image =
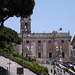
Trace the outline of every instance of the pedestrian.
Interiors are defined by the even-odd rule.
[[[62,69],[61,67],[61,71],[62,73]]]
[[[64,70],[64,75],[65,75],[65,68]]]
[[[54,70],[54,75],[56,74],[56,70]]]
[[[52,67],[51,69],[51,75],[52,73]]]

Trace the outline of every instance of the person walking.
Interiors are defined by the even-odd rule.
[[[54,75],[56,74],[56,70],[54,70]]]
[[[65,68],[64,70],[64,75],[65,75]]]
[[[51,75],[52,73],[52,67],[51,69]]]

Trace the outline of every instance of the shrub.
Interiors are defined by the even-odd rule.
[[[45,74],[43,75],[48,75],[48,68],[41,66],[37,63],[33,62],[25,61],[24,59],[24,63],[28,65],[35,70],[39,72],[43,72]],[[22,59],[17,57],[14,58],[22,62]]]
[[[32,62],[36,61],[35,60],[35,58],[33,57],[29,57],[29,61]]]

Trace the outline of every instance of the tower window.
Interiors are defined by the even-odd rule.
[[[28,31],[28,27],[26,22],[25,25],[25,31]]]
[[[30,43],[28,39],[26,42],[28,45]]]
[[[27,26],[27,23],[24,24]]]
[[[52,58],[52,54],[53,53],[49,52],[49,58]]]
[[[61,40],[61,43],[64,43],[64,40]]]
[[[27,23],[25,23],[25,28],[27,28]]]
[[[27,27],[27,23],[25,23],[25,30]]]
[[[38,58],[41,58],[41,54],[42,53],[38,52]]]

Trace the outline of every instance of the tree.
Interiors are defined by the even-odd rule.
[[[5,27],[3,25],[2,30],[0,31],[0,45],[1,45],[1,42],[4,43],[5,40],[8,43],[12,42],[12,43],[15,42],[15,43],[20,44],[22,42],[22,39],[18,36],[17,32],[9,28]],[[3,45],[2,46],[3,46]],[[1,46],[0,46],[1,47]]]
[[[2,28],[0,32],[0,51],[4,53],[6,53],[10,55],[11,54],[16,54],[16,52],[13,47],[13,46],[12,42],[13,43],[21,44],[22,40],[18,35],[17,32],[9,28],[2,26]]]
[[[1,23],[0,27],[2,27],[5,20],[6,20],[10,17],[16,16],[17,17],[25,17],[31,15],[33,13],[33,9],[35,4],[35,1],[33,0],[0,0],[0,25]]]

